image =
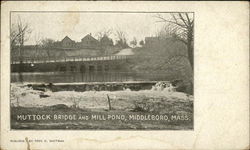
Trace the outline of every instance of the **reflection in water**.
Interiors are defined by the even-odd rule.
[[[83,82],[114,82],[135,81],[157,81],[166,80],[166,75],[164,74],[150,74],[140,73],[120,72],[34,72],[30,73],[22,73],[21,77],[18,73],[11,73],[11,82],[20,82],[20,77],[22,78],[23,82],[36,82],[55,83],[62,83]]]

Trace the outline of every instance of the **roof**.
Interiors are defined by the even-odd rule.
[[[80,40],[90,39],[98,42],[99,41],[90,35],[92,34],[89,34],[87,35]]]
[[[134,55],[134,53],[132,49],[130,48],[125,48],[127,49],[123,49],[121,50],[117,53],[114,55]]]
[[[62,40],[62,41],[66,40],[70,41],[74,41],[72,40],[67,36],[65,36]]]

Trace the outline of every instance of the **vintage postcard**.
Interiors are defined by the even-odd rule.
[[[28,149],[55,149],[55,147],[62,149],[99,149],[106,148],[129,149],[138,148],[146,149],[157,148],[179,149],[219,148],[200,143],[199,147],[195,145],[197,138],[193,143],[193,148],[188,144],[183,147],[179,144],[164,146],[167,142],[163,140],[161,145],[151,147],[147,144],[138,146],[135,141],[131,146],[124,147],[119,141],[120,137],[124,143],[124,137],[141,132],[133,137],[144,137],[149,134],[148,140],[159,139],[166,133],[176,133],[180,135],[185,132],[189,134],[200,133],[204,123],[218,126],[209,120],[195,123],[195,120],[205,116],[213,110],[215,104],[204,105],[213,95],[230,96],[222,91],[214,93],[210,86],[222,87],[220,90],[227,86],[223,79],[216,78],[211,63],[222,65],[220,70],[216,65],[216,71],[221,71],[226,68],[231,70],[222,58],[223,49],[219,52],[213,49],[212,37],[204,37],[204,34],[209,34],[200,22],[205,21],[209,22],[209,18],[204,18],[205,14],[214,13],[202,10],[198,8],[211,8],[223,14],[228,10],[220,10],[213,4],[178,2],[174,3],[160,2],[95,2],[66,2],[62,3],[54,2],[24,2],[28,4],[16,2],[6,2],[1,6],[4,10],[1,17],[1,41],[5,41],[1,45],[1,106],[6,112],[1,111],[1,130],[9,131],[4,135],[9,135],[7,141],[1,133],[1,141],[5,141],[3,149],[14,149],[20,145]],[[214,22],[215,29],[222,26],[230,25],[236,17],[239,21],[239,28],[227,27],[238,31],[242,36],[244,44],[249,38],[246,34],[248,24],[248,3],[239,2],[234,5],[226,2],[221,6],[227,6],[233,9],[232,18],[224,19],[229,22],[224,25]],[[114,137],[119,144],[113,147],[111,142],[100,148],[88,140],[93,140],[98,143],[102,143],[102,139],[97,140],[95,136],[100,135],[104,137],[103,131],[110,138]],[[242,52],[232,55],[228,49],[224,55],[233,58],[236,54],[242,61],[248,56],[247,45],[242,45]],[[244,146],[230,144],[220,148],[245,148],[250,134],[245,134],[240,137]],[[242,96],[237,109],[247,110],[247,100]],[[240,83],[246,79],[247,62],[233,60],[237,63],[245,64]],[[243,127],[246,131],[250,126],[243,122],[238,125]],[[223,39],[216,35],[218,42],[224,43]],[[238,12],[241,7],[246,13]],[[246,110],[244,120],[248,121]],[[191,9],[181,9],[188,5]],[[236,94],[247,96],[245,92]],[[206,63],[206,68],[201,68],[204,63]],[[136,8],[128,8],[132,4]],[[12,133],[20,136],[12,137]],[[153,6],[163,6],[157,9]],[[203,54],[208,52],[207,58]],[[173,137],[171,141],[178,140]],[[225,76],[224,72],[218,73]],[[217,116],[212,116],[218,121]],[[239,14],[243,18],[237,18]],[[87,143],[87,147],[81,147]],[[75,141],[79,146],[74,145]],[[161,5],[166,3],[166,7]],[[202,45],[206,41],[206,46]],[[213,55],[213,51],[218,55]],[[69,137],[64,137],[69,133]],[[235,137],[230,135],[230,139]]]
[[[161,129],[174,130],[193,130],[193,124],[193,66],[194,12],[167,12],[163,13],[133,12],[121,12],[117,11],[107,12],[66,12],[11,12],[10,16],[11,26],[11,88],[10,95],[11,129],[66,129],[99,130],[103,129],[110,130],[157,130]],[[77,21],[76,25],[67,23]]]

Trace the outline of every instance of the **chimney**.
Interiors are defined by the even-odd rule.
[[[91,36],[91,33],[88,34]]]

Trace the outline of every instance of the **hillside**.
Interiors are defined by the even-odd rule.
[[[138,47],[133,49],[134,54],[135,52],[135,56],[138,59],[134,59],[129,62],[128,69],[132,71],[148,73],[148,74],[153,73],[166,74],[167,78],[170,80],[180,80],[184,81],[184,84],[188,85],[193,83],[192,70],[189,61],[187,57],[187,50],[185,45],[181,42],[171,39],[166,39],[165,41],[154,45],[145,45],[142,47]]]

